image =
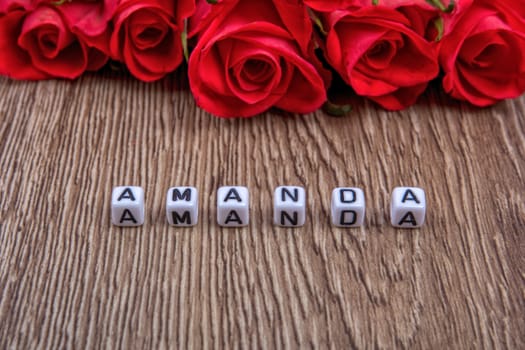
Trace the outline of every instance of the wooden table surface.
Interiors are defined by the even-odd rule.
[[[434,89],[427,93],[416,106],[399,113],[386,112],[357,98],[351,116],[333,119],[320,112],[302,117],[274,111],[254,119],[221,120],[199,110],[177,76],[147,85],[119,73],[105,72],[75,81],[19,82],[0,79],[0,348],[202,348],[525,348],[525,97],[480,110],[451,100]],[[421,186],[427,191],[427,222],[420,230],[394,229],[389,223],[390,191],[398,185]],[[330,193],[337,186],[363,187],[368,205],[364,228],[340,229],[330,225]],[[112,187],[124,184],[145,187],[146,223],[140,228],[121,228],[110,225],[110,199]],[[272,194],[276,185],[303,185],[307,192],[307,219],[305,227],[293,229],[279,228],[272,225]],[[247,228],[220,228],[216,223],[216,189],[222,185],[247,185],[251,196],[251,221]],[[167,189],[175,185],[193,185],[200,191],[200,221],[195,228],[184,229],[167,226],[164,202]]]

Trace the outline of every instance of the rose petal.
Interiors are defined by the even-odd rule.
[[[295,32],[304,25],[311,29],[311,23],[289,17],[293,13],[303,12],[304,8],[298,1],[283,0],[254,2],[231,0],[222,0],[217,5],[203,7],[197,6],[197,12],[205,17],[195,31],[200,33],[198,42],[190,58],[188,71],[191,90],[199,106],[220,117],[246,117],[263,112],[272,106],[283,108],[299,108],[309,111],[319,107],[326,99],[325,84],[315,66],[302,56],[311,54],[310,34],[306,45],[301,43],[303,33]],[[304,92],[316,94],[305,98]],[[285,14],[284,8],[294,11]],[[309,59],[317,61],[314,55]],[[308,89],[314,83],[316,88]],[[296,2],[296,6],[290,6]]]
[[[129,17],[126,25],[128,28],[128,32],[129,38],[137,49],[142,50],[150,49],[158,46],[166,36],[170,30],[177,30],[176,26],[169,26],[169,20],[147,10],[142,11],[138,11]]]
[[[289,69],[293,74],[292,78],[289,84],[289,89],[276,104],[276,107],[295,113],[309,113],[314,111],[321,107],[327,101],[326,88],[323,80],[313,65],[297,56],[295,56],[295,61],[288,57],[288,61],[290,65],[294,65],[293,69]]]
[[[66,27],[60,15],[53,9],[45,6],[40,6],[26,17],[22,28],[22,32],[18,40],[19,46],[27,51],[32,58],[33,65],[38,69],[54,76],[72,79],[81,75],[87,69],[87,52],[85,47],[80,43],[76,39],[69,31]],[[38,42],[43,37],[38,35],[41,30],[47,33],[54,32],[56,36],[56,43],[49,43],[55,47],[47,47],[48,43]]]
[[[479,0],[474,3],[468,8],[466,13],[455,22],[453,29],[443,39],[440,45],[440,62],[445,73],[443,80],[443,88],[455,98],[465,100],[478,106],[488,106],[502,99],[517,97],[525,91],[525,24],[523,17],[517,14],[518,5],[505,0],[494,2]]]
[[[378,96],[374,96],[370,95],[366,96],[373,101],[377,103],[382,107],[388,110],[401,110],[406,108],[414,104],[422,93],[426,90],[428,83],[423,83],[414,86],[403,88],[404,87],[399,88],[394,91],[384,95]]]
[[[115,21],[115,29],[110,40],[110,53],[114,59],[123,61],[134,76],[144,81],[151,81],[159,79],[176,69],[182,61],[183,54],[179,28],[176,23],[176,19],[165,11],[172,6],[160,7],[157,3],[147,4],[140,2],[127,2],[118,9]]]
[[[0,33],[4,33],[0,37],[0,74],[17,79],[28,79],[32,80],[45,79],[49,77],[49,75],[39,70],[33,66],[30,55],[18,45],[18,37],[21,31],[23,22],[25,15],[24,11],[17,10],[0,17]]]

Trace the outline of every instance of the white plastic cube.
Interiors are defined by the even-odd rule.
[[[236,227],[247,226],[249,223],[249,193],[248,188],[240,186],[225,186],[219,188],[217,194],[217,221],[220,226],[231,227]]]
[[[198,220],[198,192],[196,188],[192,187],[172,187],[167,191],[166,206],[166,212],[168,223],[173,226],[185,227],[197,225]]]
[[[391,218],[391,222],[394,227],[409,228],[415,228],[420,227],[424,224],[426,209],[426,202],[425,193],[423,189],[416,187],[396,187],[393,191],[391,201],[391,208],[390,212]]]
[[[133,186],[120,186],[114,188],[112,192],[111,208],[112,212],[112,224],[119,226],[141,226],[144,222],[144,191],[141,187]]]
[[[332,224],[339,227],[358,227],[363,225],[365,214],[365,197],[362,189],[349,187],[347,188],[342,187],[338,188],[335,188],[332,193],[331,206],[331,212]]]
[[[274,192],[274,224],[279,226],[288,227],[297,227],[305,225],[306,211],[306,196],[304,188],[295,186],[278,186]]]

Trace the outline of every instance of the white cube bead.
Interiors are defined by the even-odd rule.
[[[120,186],[114,188],[112,192],[111,208],[112,210],[112,224],[119,226],[141,226],[144,222],[144,192],[141,187],[133,186]]]
[[[331,210],[332,224],[339,227],[357,227],[363,225],[365,214],[365,199],[364,192],[359,188],[342,188],[335,188],[332,193]]]
[[[411,228],[416,228],[422,226],[425,220],[426,206],[426,202],[425,193],[423,189],[415,187],[396,187],[393,191],[391,201],[391,208],[390,212],[391,218],[391,222],[394,227]]]
[[[278,186],[274,192],[274,224],[279,226],[288,227],[297,227],[305,225],[306,211],[306,196],[304,188],[295,186]]]
[[[187,227],[196,225],[198,221],[198,192],[196,188],[192,187],[172,187],[167,191],[166,206],[166,212],[168,223],[173,226]]]
[[[225,186],[219,188],[217,194],[217,221],[220,226],[235,227],[247,226],[249,223],[249,193],[248,188],[240,186]]]

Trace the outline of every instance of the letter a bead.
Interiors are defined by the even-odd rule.
[[[239,186],[226,186],[218,188],[217,197],[217,221],[220,226],[231,227],[236,227],[247,226],[249,223],[249,193],[248,188]]]
[[[416,228],[422,226],[425,220],[426,206],[426,202],[425,193],[423,189],[415,187],[396,187],[393,191],[391,201],[391,209],[390,213],[391,217],[391,222],[394,227],[409,228]]]
[[[198,192],[196,188],[192,187],[172,187],[167,191],[166,206],[166,212],[168,223],[173,226],[187,227],[196,225],[198,221]]]
[[[141,187],[133,186],[120,186],[114,188],[112,192],[112,199],[111,203],[112,215],[112,224],[119,226],[141,226],[144,222],[144,192]]]

